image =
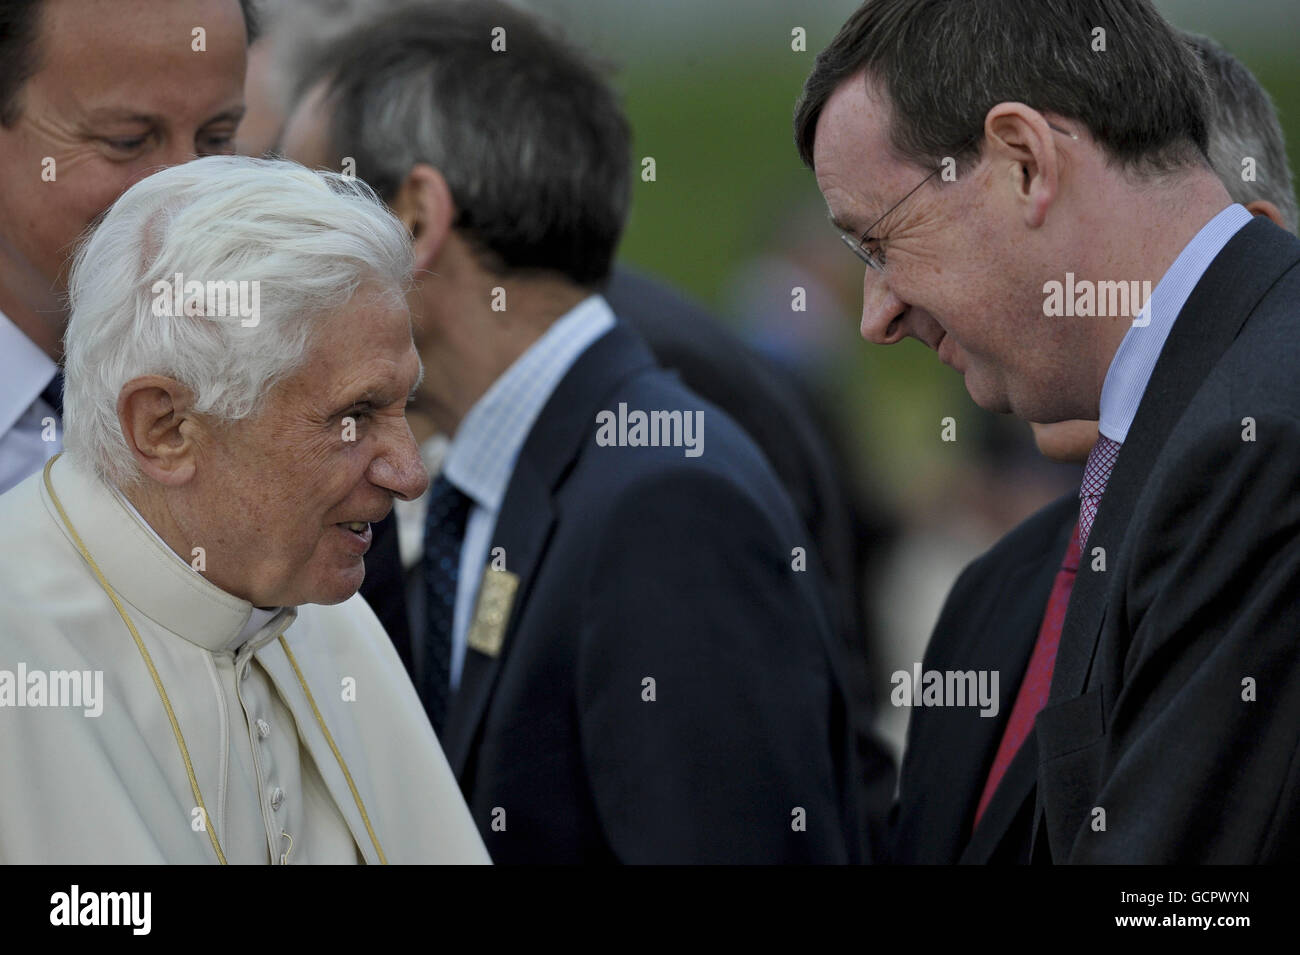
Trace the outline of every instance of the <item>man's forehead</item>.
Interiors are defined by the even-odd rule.
[[[849,231],[860,224],[855,220],[869,212],[879,197],[878,183],[896,164],[888,139],[889,109],[887,99],[859,73],[840,84],[827,100],[818,119],[813,152],[817,182],[827,201],[831,218],[837,227]]]
[[[235,52],[246,53],[247,41],[246,27],[240,0],[115,0],[111,5],[89,0],[49,0],[41,5],[39,29],[41,54],[57,60],[69,57],[84,61],[117,58],[120,69],[129,70],[134,64],[123,53],[164,55],[177,54],[196,62]]]
[[[351,301],[333,314],[319,319],[321,323],[310,343],[306,361],[300,371],[304,380],[325,391],[355,388],[361,383],[372,384],[392,383],[396,377],[406,378],[408,363],[420,364],[411,336],[409,313],[405,301],[377,288],[363,287]],[[399,387],[405,389],[407,385],[404,379]]]
[[[213,83],[237,93],[241,101],[247,48],[242,13],[238,0],[207,0],[199,2],[113,4],[111,17],[104,14],[105,7],[76,0],[44,4],[39,32],[40,64],[37,74],[65,88],[82,108],[129,109],[141,114],[173,114],[216,105],[194,102],[197,95],[214,90]]]

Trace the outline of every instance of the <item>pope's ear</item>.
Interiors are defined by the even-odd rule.
[[[192,410],[193,396],[189,389],[173,379],[162,376],[150,375],[133,379],[123,386],[117,402],[117,415],[124,438],[140,470],[153,481],[170,486],[180,486],[192,480],[196,469],[196,438],[199,424]]]
[[[408,174],[390,204],[392,210],[407,228],[412,237],[412,247],[416,271],[431,271],[434,262],[447,240],[457,215],[457,211],[446,181],[438,170],[426,163],[417,163]]]

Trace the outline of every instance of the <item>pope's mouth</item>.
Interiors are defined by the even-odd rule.
[[[346,540],[349,550],[358,555],[364,554],[370,547],[372,540],[372,532],[371,525],[366,522],[342,522],[334,526],[346,535]]]

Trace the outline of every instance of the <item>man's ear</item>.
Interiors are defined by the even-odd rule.
[[[196,470],[197,435],[201,426],[191,410],[193,397],[189,389],[173,379],[156,375],[148,375],[132,379],[123,386],[117,402],[117,414],[122,433],[141,471],[155,482],[170,486],[182,486],[192,479]]]
[[[1275,204],[1266,200],[1253,200],[1245,204],[1245,208],[1253,215],[1266,217],[1284,230],[1286,227],[1281,212]]]
[[[1041,113],[1021,103],[1003,102],[989,109],[985,122],[986,148],[994,165],[995,176],[1005,177],[1017,203],[1022,207],[1024,220],[1029,227],[1036,228],[1042,225],[1049,207],[1058,195],[1061,156],[1051,128]]]
[[[419,163],[412,168],[390,204],[393,211],[412,234],[414,261],[417,272],[432,270],[432,264],[441,250],[452,228],[457,212],[445,179],[439,171],[430,165]]]

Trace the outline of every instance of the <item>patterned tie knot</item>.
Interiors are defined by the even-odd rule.
[[[450,664],[461,549],[472,500],[440,473],[430,489],[425,528],[423,565],[426,600],[426,624],[423,636],[424,658],[420,692],[435,732],[441,733],[445,720],[450,689]]]
[[[1079,534],[1081,542],[1086,542],[1110,476],[1118,456],[1121,447],[1120,443],[1104,435],[1100,435],[1088,457],[1080,490],[1080,505]]]

